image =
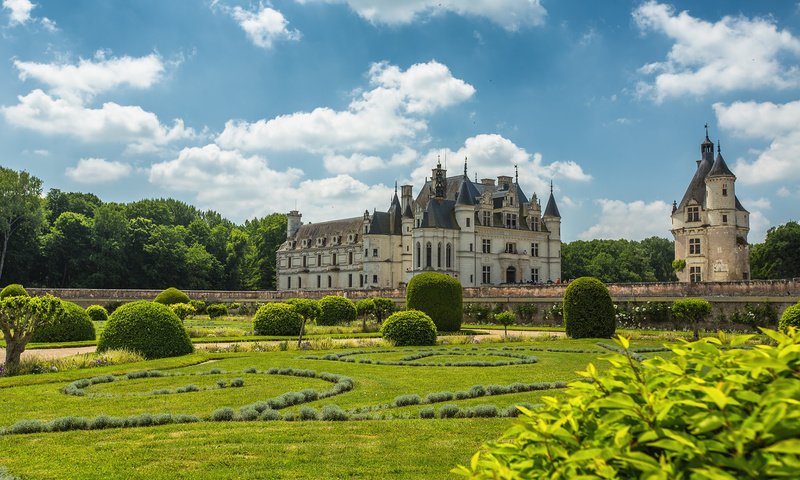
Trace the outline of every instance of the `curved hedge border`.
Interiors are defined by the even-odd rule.
[[[354,359],[349,356],[372,353],[393,353],[397,350],[361,350],[339,353],[333,353],[322,356],[304,356],[300,359],[342,361],[340,362],[393,366],[464,367],[490,367],[537,363],[538,359],[534,356],[493,349],[483,349],[478,352],[455,349],[438,350],[407,350],[416,354],[404,356],[399,360],[390,361],[384,360],[376,360],[368,358]],[[415,360],[441,355],[486,356],[495,356],[513,358],[518,359],[514,361],[471,361],[449,362],[416,362]]]

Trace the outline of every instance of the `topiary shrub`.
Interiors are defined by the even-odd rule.
[[[62,301],[62,305],[63,309],[55,316],[52,322],[35,330],[31,339],[32,342],[63,342],[74,341],[95,340],[96,336],[94,325],[87,313],[83,308],[71,302]]]
[[[778,324],[781,331],[786,332],[789,327],[794,327],[800,331],[800,303],[788,307],[781,316]]]
[[[605,358],[611,365],[600,373],[591,365],[580,374],[591,381],[571,383],[565,398],[540,397],[545,405],[532,411],[526,409],[500,442],[491,443],[472,459],[471,467],[458,467],[454,472],[478,479],[515,478],[640,478],[698,479],[771,478],[796,476],[800,453],[797,444],[800,433],[800,409],[795,408],[800,391],[796,375],[800,357],[800,334],[785,335],[763,329],[778,345],[760,345],[754,349],[739,348],[750,336],[735,337],[726,349],[717,338],[708,338],[691,343],[670,346],[672,356],[651,358],[639,363],[633,358],[626,339],[618,340],[624,355],[616,354]]]
[[[86,308],[86,312],[89,317],[92,321],[108,321],[108,314],[107,310],[103,307],[99,305],[92,305]]]
[[[18,284],[9,284],[0,291],[0,300],[8,297],[19,296],[29,296],[28,292],[25,289],[22,285]]]
[[[97,351],[125,349],[136,352],[149,359],[179,356],[193,352],[193,346],[180,320],[170,308],[160,303],[144,301],[137,301],[120,306],[110,317],[98,343]]]
[[[373,313],[375,316],[377,321],[381,322],[392,313],[396,311],[397,307],[394,301],[388,298],[377,297],[372,299],[373,307],[374,308]]]
[[[345,297],[332,295],[333,296],[326,296],[319,300],[320,314],[317,320],[318,325],[335,325],[341,323],[350,322],[356,319],[357,315],[357,311],[354,303]]]
[[[580,277],[569,284],[565,291],[563,303],[563,316],[567,336],[574,338],[609,338],[615,333],[616,323],[614,306],[607,288],[601,281],[593,277]]]
[[[185,293],[178,289],[173,287],[170,287],[158,294],[154,301],[154,302],[166,305],[170,305],[178,303],[190,303],[190,299]]]
[[[406,310],[392,314],[383,324],[381,328],[381,332],[384,338],[393,342],[398,346],[407,346],[436,345],[437,328],[435,324],[429,316],[422,311],[412,310]]]
[[[196,313],[196,311],[191,304],[183,303],[176,303],[167,306],[176,314],[181,321],[184,321],[187,317]]]
[[[220,317],[227,316],[228,312],[226,305],[219,303],[211,304],[206,307],[206,312],[209,316],[212,319]]]
[[[190,300],[189,304],[195,309],[196,314],[204,314],[206,309],[206,302],[202,300]]]
[[[452,332],[460,330],[463,317],[463,288],[458,280],[445,274],[433,272],[427,272],[413,276],[406,287],[406,308],[425,312],[434,322],[438,331]]]
[[[274,335],[295,336],[300,334],[303,322],[303,316],[299,314],[294,306],[284,303],[276,303],[268,303],[259,308],[253,319],[254,330],[256,335]]]
[[[296,312],[308,321],[314,321],[320,316],[321,310],[318,301],[311,299],[297,298],[286,299],[285,303],[293,306]]]

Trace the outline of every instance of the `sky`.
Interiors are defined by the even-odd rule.
[[[0,166],[29,172],[43,180],[45,188],[96,193],[103,201],[127,202],[145,198],[172,197],[220,213],[235,222],[298,208],[305,222],[317,222],[388,209],[395,184],[413,184],[415,196],[439,158],[452,176],[463,172],[465,157],[471,179],[518,174],[523,191],[546,201],[551,181],[562,218],[562,240],[670,238],[671,202],[680,200],[697,166],[705,124],[737,178],[736,193],[751,216],[750,243],[762,242],[767,229],[800,216],[800,2],[713,0],[700,2],[536,0],[310,0],[238,1],[2,0],[0,11]]]

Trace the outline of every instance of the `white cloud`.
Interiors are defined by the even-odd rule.
[[[31,19],[31,12],[35,6],[30,0],[3,0],[3,8],[9,10],[10,20],[10,25],[25,24]]]
[[[404,25],[446,13],[486,18],[507,30],[514,31],[524,27],[543,25],[547,12],[538,0],[401,0],[295,0],[301,4],[314,2],[335,3],[345,3],[361,17],[374,24]]]
[[[769,199],[763,197],[756,199],[744,199],[743,203],[746,207],[744,208],[763,210],[771,208],[771,203]]]
[[[413,65],[404,72],[384,62],[373,64],[369,71],[370,83],[374,88],[353,99],[346,110],[338,111],[325,107],[317,108],[310,112],[298,112],[252,123],[241,121],[228,121],[223,132],[215,139],[218,144],[228,149],[255,150],[302,150],[330,155],[336,152],[362,152],[395,145],[412,138],[427,128],[427,122],[419,116],[465,101],[475,93],[474,87],[454,77],[446,66],[435,61]]]
[[[653,236],[668,237],[671,228],[670,219],[671,206],[663,201],[655,201],[648,203],[641,201],[635,201],[628,203],[618,200],[600,199],[595,201],[601,208],[598,223],[590,227],[585,231],[579,234],[579,238],[584,240],[595,239],[620,239],[639,240]]]
[[[633,13],[634,21],[643,32],[652,31],[664,34],[675,42],[664,61],[652,63],[642,66],[639,72],[646,76],[655,76],[654,83],[640,82],[636,89],[641,96],[653,96],[658,103],[667,98],[686,95],[701,96],[708,93],[761,88],[783,89],[800,85],[800,70],[791,59],[800,55],[800,41],[786,30],[778,30],[772,18],[752,18],[726,16],[714,23],[692,17],[687,11],[675,12],[674,8],[651,0],[638,7]]]
[[[720,127],[729,130],[738,135],[751,138],[766,140],[770,142],[769,146],[757,154],[755,160],[749,161],[743,158],[738,158],[733,169],[742,184],[755,184],[800,179],[800,100],[784,104],[745,102],[735,102],[729,106],[719,103],[713,105]]]
[[[127,164],[115,161],[110,161],[100,158],[82,158],[75,167],[67,168],[65,172],[66,176],[77,182],[90,184],[97,183],[106,183],[116,181],[129,175],[132,171],[132,167]]]
[[[748,236],[748,242],[752,244],[765,242],[767,229],[768,229],[772,226],[772,222],[760,211],[752,211],[749,218],[750,230]]]
[[[233,8],[225,7],[221,7],[224,11],[230,15],[236,20],[252,42],[257,46],[266,49],[272,48],[274,42],[278,40],[298,40],[302,37],[299,31],[288,28],[288,22],[285,18],[282,13],[272,8],[261,6],[258,11],[245,9],[239,6]]]
[[[323,158],[323,163],[327,171],[334,173],[341,173],[360,172],[380,169],[395,166],[401,166],[411,164],[417,157],[416,150],[406,147],[399,152],[395,154],[387,161],[378,156],[365,155],[360,153],[354,153],[349,156],[341,155],[328,155]]]
[[[83,101],[103,92],[109,91],[121,86],[126,86],[139,89],[148,89],[161,79],[165,69],[163,62],[156,53],[137,58],[126,56],[107,59],[102,51],[98,51],[94,60],[80,59],[77,65],[66,64],[27,62],[15,60],[14,65],[19,71],[19,78],[23,80],[33,79],[48,86],[50,92],[62,98],[77,101]]]

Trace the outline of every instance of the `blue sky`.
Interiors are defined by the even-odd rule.
[[[495,0],[275,0],[271,2],[209,1],[3,0],[0,16],[0,165],[37,174],[48,188],[95,193],[106,201],[130,201],[147,197],[174,197],[238,221],[298,207],[305,221],[317,222],[388,208],[395,181],[420,186],[440,156],[452,175],[462,171],[466,155],[471,178],[513,174],[515,164],[525,193],[546,198],[551,178],[562,217],[564,239],[669,237],[671,201],[681,198],[694,170],[706,123],[738,179],[737,194],[751,214],[750,242],[761,242],[767,227],[798,219],[800,192],[800,10],[797,2],[706,1],[702,2]]]

